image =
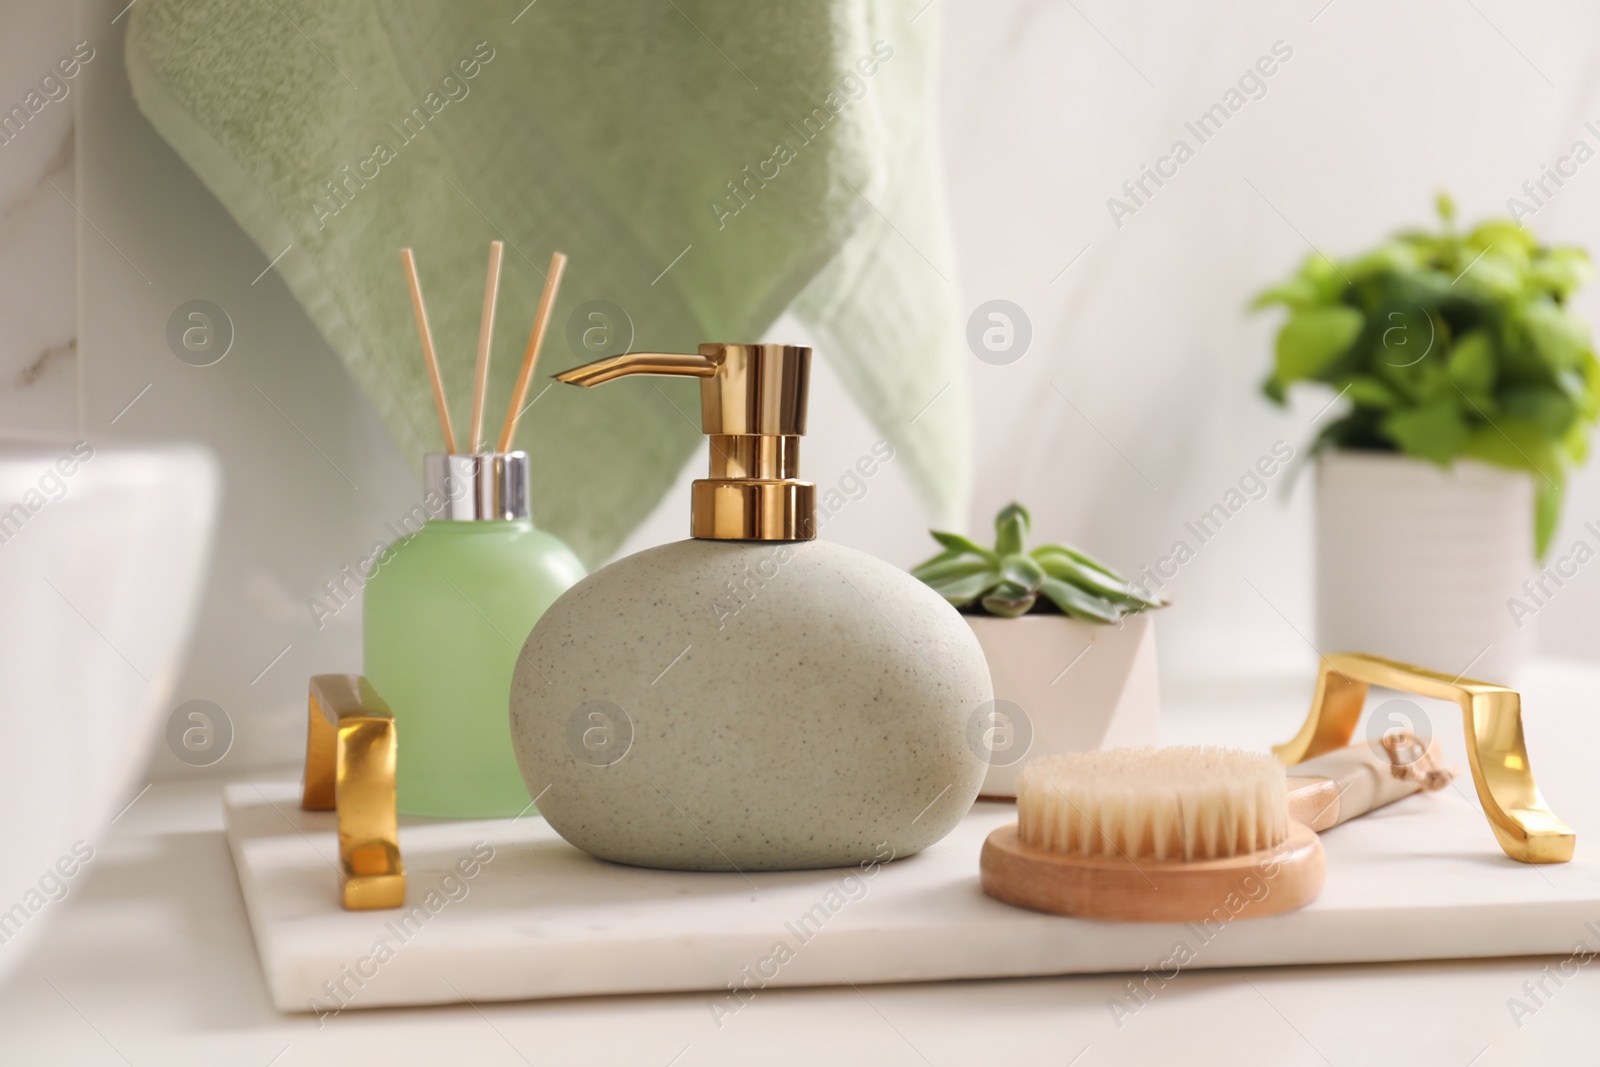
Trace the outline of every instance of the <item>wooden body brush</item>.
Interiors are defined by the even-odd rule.
[[[1221,911],[1230,918],[1279,914],[1314,901],[1325,881],[1325,860],[1317,832],[1415,792],[1445,784],[1449,774],[1435,770],[1432,749],[1416,762],[1433,773],[1416,773],[1378,757],[1368,745],[1354,745],[1286,770],[1270,755],[1219,748],[1117,749],[1036,759],[1024,769],[1017,794],[1018,822],[995,830],[984,843],[980,863],[984,892],[1002,901],[1036,910],[1096,919],[1169,922],[1198,921]]]

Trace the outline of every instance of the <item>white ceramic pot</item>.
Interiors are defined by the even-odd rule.
[[[1317,646],[1324,652],[1358,651],[1389,657],[1444,672],[1499,682],[1514,681],[1532,633],[1525,618],[1520,628],[1506,604],[1534,569],[1532,480],[1524,474],[1469,461],[1444,468],[1410,457],[1374,452],[1329,452],[1317,462],[1316,524]]]
[[[0,440],[0,677],[5,681],[0,717],[0,974],[14,967],[65,897],[75,894],[102,857],[108,824],[139,792],[152,744],[161,733],[206,566],[217,495],[217,472],[209,454],[191,447],[112,448],[84,443],[41,444]]]
[[[1014,797],[1021,770],[1026,761],[1039,756],[1123,746],[1154,745],[1157,739],[1159,703],[1154,624],[1150,613],[1127,616],[1120,625],[1095,625],[1056,614],[1031,614],[1016,618],[964,615],[979,641],[989,664],[995,700],[969,721],[969,743],[988,752],[990,764],[980,793],[986,797]]]

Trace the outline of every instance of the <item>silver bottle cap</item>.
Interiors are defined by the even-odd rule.
[[[424,487],[428,494],[438,494],[443,501],[442,509],[433,518],[456,521],[530,519],[528,455],[523,451],[506,453],[488,452],[477,454],[425,454],[424,459]]]

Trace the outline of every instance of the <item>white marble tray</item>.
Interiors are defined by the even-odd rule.
[[[409,877],[408,926],[401,911],[344,912],[337,905],[333,815],[299,811],[297,783],[274,781],[231,785],[223,797],[227,832],[271,996],[280,1011],[303,1011],[604,994],[705,990],[711,1013],[725,1019],[763,987],[1152,970],[1166,977],[1188,968],[1569,953],[1579,939],[1600,947],[1600,869],[1580,837],[1578,857],[1568,865],[1529,867],[1504,857],[1467,790],[1416,797],[1326,833],[1329,882],[1316,904],[1287,916],[1196,926],[1107,924],[1013,910],[982,895],[977,876],[978,849],[989,830],[1015,817],[1010,805],[982,803],[949,838],[920,855],[865,871],[841,870],[751,875],[660,872],[610,865],[566,845],[540,817],[480,822],[404,821],[400,837]],[[459,860],[473,876],[450,873]]]

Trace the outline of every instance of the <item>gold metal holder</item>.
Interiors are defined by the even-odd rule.
[[[1496,684],[1451,676],[1408,664],[1359,653],[1323,655],[1310,713],[1295,739],[1272,749],[1280,761],[1289,766],[1350,744],[1362,714],[1369,685],[1378,685],[1430,698],[1453,701],[1462,708],[1470,767],[1481,806],[1502,849],[1513,859],[1527,863],[1561,863],[1572,859],[1577,834],[1553,813],[1538,790],[1529,761],[1522,728],[1520,696],[1516,691]]]
[[[361,675],[330,674],[311,677],[308,702],[309,718],[302,810],[337,812],[342,906],[349,911],[402,907],[405,896],[405,874],[398,844],[395,785],[397,737],[391,711],[373,687]]]

